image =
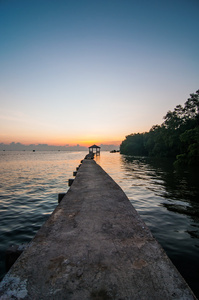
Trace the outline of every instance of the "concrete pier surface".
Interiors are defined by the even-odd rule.
[[[0,299],[49,299],[90,300],[114,299],[118,300],[131,299],[141,300],[196,299],[192,292],[144,223],[122,190],[96,162],[90,159],[84,159],[79,169],[72,185],[55,210],[47,221],[38,232],[27,248],[15,263],[0,284]]]

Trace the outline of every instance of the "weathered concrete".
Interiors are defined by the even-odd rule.
[[[27,244],[23,244],[19,245],[10,245],[8,249],[6,251],[5,256],[5,260],[6,272],[8,272],[11,267],[15,262],[18,258],[23,252],[27,247]]]
[[[67,193],[59,193],[58,196],[58,203],[60,203],[66,194]]]
[[[69,179],[68,182],[68,186],[71,186],[73,184],[74,180],[75,179]]]
[[[183,299],[196,299],[192,292],[164,252],[120,188],[94,161],[85,159],[78,171],[75,181],[61,202],[48,220],[42,227],[30,244],[4,278],[0,285],[0,291],[1,299],[58,299],[80,300],[99,299],[144,299],[148,300]]]
[[[86,159],[94,159],[95,155],[95,153],[90,153],[86,155],[85,158]]]

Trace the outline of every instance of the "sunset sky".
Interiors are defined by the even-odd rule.
[[[139,1],[129,0],[91,0],[0,0],[0,143],[20,142],[24,144],[37,143],[47,143],[51,145],[79,144],[88,145],[92,143],[119,144],[127,134],[148,131],[154,124],[161,124],[164,116],[168,110],[173,110],[177,104],[184,104],[190,94],[199,89],[199,0],[143,0]]]

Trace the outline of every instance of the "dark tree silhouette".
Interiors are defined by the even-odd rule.
[[[138,156],[168,157],[172,157],[176,159],[175,164],[180,164],[199,165],[199,89],[196,93],[190,94],[190,98],[185,102],[184,107],[178,104],[173,111],[168,111],[164,118],[164,122],[160,125],[154,125],[149,132],[132,134],[127,136],[120,146],[120,152],[123,154]]]

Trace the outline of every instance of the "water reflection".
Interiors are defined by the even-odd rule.
[[[172,161],[164,160],[153,160],[142,157],[136,159],[128,156],[124,156],[117,153],[101,152],[101,156],[96,156],[96,160],[121,187],[125,192],[131,202],[147,225],[196,294],[199,298],[198,278],[199,262],[199,223],[198,210],[199,190],[197,174],[194,170],[174,170]],[[66,192],[68,188],[67,181],[72,175],[81,159],[85,156],[85,152],[29,152],[0,152],[0,217],[1,221],[0,234],[0,252],[1,256],[0,265],[0,277],[4,273],[3,258],[4,253],[9,244],[20,244],[30,240],[51,213],[57,204],[57,193]]]
[[[0,218],[1,222],[0,231],[0,279],[5,273],[5,267],[4,260],[5,252],[9,245],[14,244],[20,244],[28,242],[32,239],[40,227],[47,219],[57,205],[57,194],[68,190],[68,178],[70,178],[81,159],[85,156],[85,152],[51,152],[39,151],[34,153],[29,151],[7,151],[5,152],[0,152]]]
[[[158,160],[141,157],[133,157],[116,154],[105,154],[105,157],[101,157],[99,162],[103,167],[123,189],[131,202],[151,230],[153,234],[165,250],[170,258],[199,298],[198,276],[199,264],[199,205],[199,191],[196,170],[186,170],[174,169],[172,160]]]
[[[151,177],[151,182],[152,186],[150,189],[157,195],[167,200],[163,204],[168,210],[188,215],[195,217],[199,217],[199,190],[197,174],[195,169],[181,170],[183,169],[175,169],[173,166],[173,161],[166,159],[163,160],[143,158],[136,158],[125,156],[127,157],[123,157],[123,162],[126,166],[126,169],[129,170],[129,166],[137,164],[141,170],[142,168],[142,162],[145,166],[145,172],[148,178]],[[142,176],[143,181],[144,180],[144,176]]]

